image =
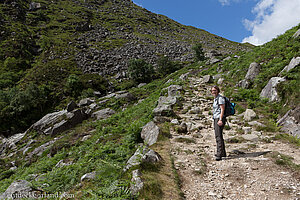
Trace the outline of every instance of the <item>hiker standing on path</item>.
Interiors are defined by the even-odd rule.
[[[213,115],[214,125],[215,135],[217,147],[217,154],[215,154],[216,158],[214,158],[218,161],[222,160],[222,157],[226,157],[225,142],[224,144],[223,133],[223,129],[225,125],[226,119],[224,115],[225,111],[225,98],[219,94],[220,92],[220,90],[218,86],[213,86],[211,89],[212,95],[214,96],[213,109]]]

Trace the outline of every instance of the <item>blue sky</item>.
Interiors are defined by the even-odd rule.
[[[165,15],[181,24],[188,25],[203,29],[209,32],[233,41],[240,42],[249,42],[256,45],[260,45],[269,41],[273,38],[300,23],[300,0],[133,0],[134,3],[152,12]]]

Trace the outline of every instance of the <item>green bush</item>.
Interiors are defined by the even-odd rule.
[[[163,77],[166,75],[170,74],[176,71],[181,68],[179,64],[180,63],[176,63],[170,60],[170,58],[166,56],[163,56],[158,59],[157,64],[158,65],[157,70],[160,76]]]
[[[195,61],[204,61],[205,59],[204,52],[201,44],[199,43],[197,44],[195,44],[192,48],[192,49],[194,52],[194,57]]]
[[[147,83],[151,81],[154,73],[153,67],[152,65],[147,63],[145,60],[141,59],[132,59],[129,61],[129,65],[128,69],[130,77],[136,82],[139,83]]]

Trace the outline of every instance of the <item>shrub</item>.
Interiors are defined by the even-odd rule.
[[[205,59],[205,58],[202,46],[200,43],[197,44],[192,47],[192,49],[194,52],[194,57],[195,61],[204,61]]]
[[[160,75],[161,76],[163,77],[164,76],[172,73],[179,69],[180,69],[180,65],[179,64],[174,62],[169,59],[169,57],[165,56],[163,56],[159,58],[157,62],[158,66],[157,70]]]
[[[141,59],[133,59],[129,61],[129,65],[128,69],[130,77],[136,82],[139,83],[145,82],[146,83],[150,82],[152,80],[153,72],[154,72],[153,67],[150,63],[149,65],[145,60]]]

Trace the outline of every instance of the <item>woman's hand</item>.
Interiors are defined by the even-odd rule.
[[[217,124],[220,126],[223,126],[223,124],[222,120],[219,120]]]

